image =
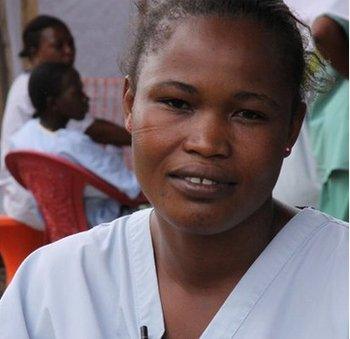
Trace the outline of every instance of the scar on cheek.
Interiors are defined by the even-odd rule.
[[[158,134],[164,133],[167,131],[175,130],[174,129],[172,125],[167,123],[151,124],[148,125],[144,124],[141,126],[137,123],[133,123],[132,126],[133,126],[132,131],[133,135],[135,135],[145,133],[160,133]]]
[[[142,134],[153,133],[157,132],[158,133],[163,131],[163,129],[158,126],[154,126],[140,127],[136,127],[136,129],[134,125],[132,132],[134,136]]]

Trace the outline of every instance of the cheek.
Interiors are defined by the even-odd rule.
[[[242,180],[251,185],[251,190],[258,190],[262,187],[273,187],[277,179],[283,159],[284,151],[284,145],[288,131],[283,128],[269,128],[263,129],[249,133],[242,131],[236,133],[234,148],[234,154],[236,154],[236,159],[241,163],[236,165],[242,177]]]
[[[158,191],[162,188],[160,181],[162,178],[161,174],[166,166],[165,166],[169,157],[172,157],[181,142],[181,136],[178,128],[164,119],[156,112],[149,111],[145,112],[133,111],[132,128],[132,147],[135,172],[146,196],[156,186]]]

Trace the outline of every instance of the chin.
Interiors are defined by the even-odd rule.
[[[185,209],[178,211],[166,210],[161,213],[156,213],[168,224],[175,228],[179,231],[187,234],[200,235],[206,236],[224,233],[230,230],[240,223],[241,219],[240,213],[235,214],[232,210],[229,217],[226,209],[221,211],[206,205],[198,207],[193,207],[189,206]]]

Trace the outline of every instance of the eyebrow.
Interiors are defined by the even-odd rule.
[[[169,87],[173,87],[182,91],[186,92],[190,94],[198,94],[198,91],[194,86],[177,81],[163,81],[165,82],[158,83],[157,86],[158,88]]]
[[[267,103],[270,106],[276,109],[280,109],[281,107],[276,101],[267,95],[262,93],[258,93],[247,91],[239,91],[233,95],[233,98],[241,101],[256,100]],[[194,86],[181,82],[168,80],[170,81],[165,81],[157,84],[157,88],[173,87],[190,94],[199,94],[198,90]]]
[[[252,99],[255,100],[261,101],[266,103],[272,107],[275,108],[280,109],[281,107],[275,100],[270,97],[266,95],[261,93],[257,93],[248,91],[241,91],[234,94],[234,98],[238,100],[247,101]]]

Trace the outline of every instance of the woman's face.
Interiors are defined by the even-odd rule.
[[[178,25],[171,37],[157,52],[149,54],[142,62],[136,93],[132,91],[127,82],[124,95],[124,106],[126,113],[126,126],[131,132],[136,173],[145,194],[155,207],[159,219],[186,232],[198,234],[213,234],[226,231],[253,215],[269,200],[280,170],[286,147],[291,147],[297,135],[304,111],[302,104],[291,120],[291,108],[295,93],[285,78],[273,40],[273,34],[267,32],[254,22],[243,20],[230,21],[214,18],[190,18]]]
[[[54,26],[45,29],[41,32],[39,46],[35,52],[33,56],[33,63],[36,65],[46,62],[61,62],[70,65],[74,64],[75,56],[75,50],[74,41],[72,36],[70,32],[64,27],[58,26]]]

